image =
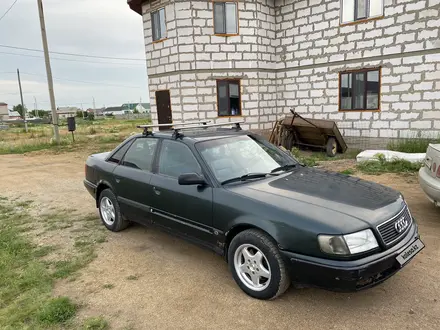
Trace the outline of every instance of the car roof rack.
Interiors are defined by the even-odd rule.
[[[149,135],[153,135],[153,128],[164,127],[168,127],[171,129],[175,126],[182,126],[184,127],[190,125],[188,126],[201,125],[206,125],[212,121],[200,121],[198,122],[187,122],[175,123],[159,124],[153,125],[155,124],[143,125],[138,125],[137,128],[139,128],[144,129],[143,134],[147,136]]]
[[[183,137],[183,135],[180,131],[184,130],[193,129],[206,129],[212,127],[219,127],[223,126],[234,125],[231,129],[241,130],[241,128],[240,124],[244,123],[244,121],[235,121],[233,122],[229,122],[212,124],[196,125],[198,124],[192,125],[187,125],[180,127],[175,127],[173,128],[174,132],[173,136],[176,138]],[[174,126],[179,126],[178,124]]]

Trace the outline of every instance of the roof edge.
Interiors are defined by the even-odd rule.
[[[128,0],[127,2],[131,9],[141,15],[142,15],[142,3],[146,0]]]

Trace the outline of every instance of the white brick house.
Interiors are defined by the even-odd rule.
[[[216,121],[228,121],[240,116],[245,122],[244,128],[257,129],[270,129],[274,121],[292,108],[308,117],[336,120],[346,135],[379,137],[438,136],[440,132],[440,0],[243,0],[231,1],[129,0],[129,6],[143,16],[152,115],[154,122],[182,121],[207,118]]]

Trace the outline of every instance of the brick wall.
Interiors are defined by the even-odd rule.
[[[282,59],[277,63],[278,73],[278,98],[285,100],[285,105],[279,105],[278,110],[286,113],[292,106],[300,113],[316,118],[336,120],[345,136],[362,136],[388,138],[423,136],[438,136],[440,126],[440,5],[438,0],[430,1],[384,0],[384,18],[359,24],[340,26],[340,0],[311,0],[299,1],[285,0],[279,1],[277,27],[281,45],[276,49]],[[339,72],[348,70],[381,67],[381,112],[339,112]]]
[[[228,77],[241,79],[242,113],[248,128],[269,129],[274,120],[294,107],[298,112],[310,117],[336,120],[345,135],[384,138],[439,134],[440,123],[440,0],[384,0],[384,18],[352,25],[340,26],[340,0],[248,0],[239,2],[239,17],[240,35],[231,37],[214,36],[212,1],[195,1],[157,0],[143,5],[146,51],[153,119],[157,118],[154,91],[162,89],[170,89],[173,114],[173,120],[189,120],[207,118],[217,121],[230,119],[217,118],[216,79]],[[382,66],[381,112],[338,112],[339,72],[353,69],[370,68]],[[150,11],[166,6],[167,41],[152,43]]]

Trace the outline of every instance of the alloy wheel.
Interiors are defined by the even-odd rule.
[[[269,286],[271,278],[271,273],[270,266],[266,257],[262,251],[252,244],[243,244],[236,249],[234,256],[234,266],[237,274],[242,283],[252,290],[257,291],[263,291]]]

